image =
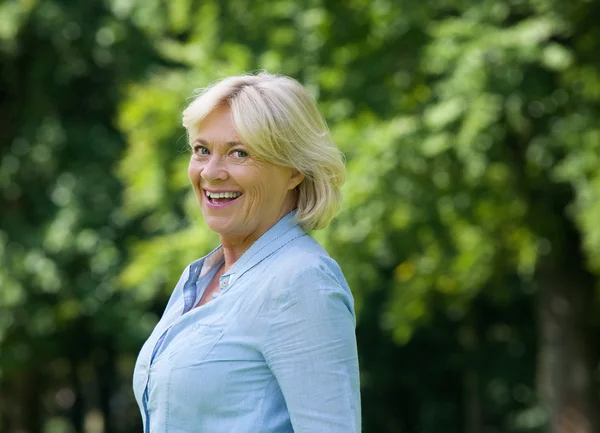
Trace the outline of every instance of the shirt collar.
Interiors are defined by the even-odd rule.
[[[198,278],[202,278],[209,274],[212,269],[216,266],[222,264],[224,260],[224,254],[221,246],[219,246],[206,256],[205,256]]]
[[[296,210],[293,210],[283,217],[264,233],[249,247],[229,270],[220,277],[221,292],[228,290],[240,277],[267,257],[275,252],[294,239],[306,235],[296,220]],[[190,267],[190,277],[184,288],[184,294],[187,294],[184,312],[189,310],[195,298],[195,290],[192,290],[198,278],[204,276],[216,265],[223,262],[223,254],[222,245],[220,245],[203,258],[192,263]]]
[[[294,239],[306,234],[299,225],[296,219],[296,210],[293,210],[283,217],[256,240],[221,278],[228,278],[228,282],[227,286],[229,287],[246,272],[266,258]]]

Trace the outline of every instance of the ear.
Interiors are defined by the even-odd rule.
[[[305,177],[302,173],[295,169],[292,169],[290,177],[288,181],[288,190],[292,190],[296,188],[304,179]]]

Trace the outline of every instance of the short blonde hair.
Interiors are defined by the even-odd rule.
[[[218,106],[225,105],[230,107],[235,126],[240,137],[252,153],[262,160],[279,165],[294,168],[304,175],[305,179],[297,186],[298,194],[296,220],[306,230],[319,229],[325,227],[341,208],[341,187],[345,180],[346,171],[342,154],[333,142],[326,124],[318,109],[314,99],[299,82],[289,77],[262,72],[256,75],[245,75],[228,77],[200,91],[198,95],[183,112],[183,125],[187,130],[189,139],[193,140],[197,133],[199,123]]]

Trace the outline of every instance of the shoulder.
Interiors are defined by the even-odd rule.
[[[337,262],[330,256],[318,242],[308,235],[305,235],[293,240],[278,251],[269,258],[268,268],[288,283],[303,277],[310,277],[314,278],[323,277],[327,277],[337,281],[344,286],[346,283],[341,269]]]
[[[271,257],[271,264],[276,265],[277,273],[287,276],[288,280],[304,276],[310,276],[327,275],[345,285],[345,280],[341,269],[337,262],[328,254],[318,242],[308,235],[306,235],[293,240],[287,245]]]
[[[283,308],[295,304],[302,304],[308,301],[313,307],[324,306],[333,301],[342,301],[353,313],[353,300],[352,295],[339,265],[314,239],[307,235],[293,241],[269,258],[268,270],[272,277],[270,287],[271,295],[279,306]]]

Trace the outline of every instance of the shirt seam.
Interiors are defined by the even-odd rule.
[[[265,361],[269,364],[269,360],[267,359],[266,348],[265,346],[267,345],[271,334],[273,323],[276,317],[283,312],[282,306],[283,302],[288,295],[288,291],[289,287],[286,287],[283,291],[278,297],[278,298],[271,309],[271,313],[267,316],[269,321],[267,330],[265,336],[266,337],[261,347],[261,351],[265,357]],[[299,260],[309,255],[308,253],[303,253]],[[285,309],[292,307],[296,301],[288,306],[287,305]],[[302,271],[307,272],[309,268]],[[298,273],[293,276],[297,277]]]
[[[257,419],[255,427],[257,427],[259,430],[262,429],[263,420],[264,416],[263,411],[266,394],[268,388],[272,381],[275,380],[275,376],[272,374],[270,378],[267,382],[263,390],[261,399],[259,405],[259,412],[258,410],[259,415]]]
[[[241,279],[243,275],[250,271],[253,268],[258,265],[263,261],[285,247],[292,242],[304,236],[308,236],[309,235],[303,232],[294,237],[290,239],[286,242],[271,251],[255,263],[245,267],[243,270],[236,272],[232,273],[231,275],[235,274],[236,276],[234,283],[237,283]],[[227,290],[229,290],[234,284],[229,284]],[[285,234],[282,235],[272,241],[274,242]],[[258,250],[252,257],[256,254],[261,250]]]

